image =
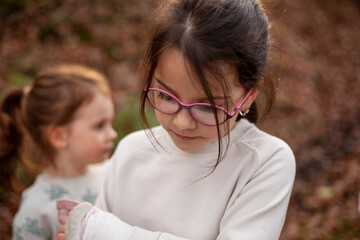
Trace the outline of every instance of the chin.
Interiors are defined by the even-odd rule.
[[[203,147],[201,146],[196,146],[196,144],[186,143],[188,144],[177,143],[179,142],[174,141],[174,138],[173,141],[177,147],[181,150],[185,152],[192,153],[197,151],[201,149]]]
[[[93,161],[92,160],[92,164],[95,164],[103,162],[110,157],[108,156],[106,157],[100,158]]]

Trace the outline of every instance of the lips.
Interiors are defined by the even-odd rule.
[[[189,141],[196,139],[198,137],[191,137],[178,134],[174,132],[175,136],[182,140]]]
[[[111,154],[111,153],[113,149],[113,147],[107,147],[109,148],[105,148],[104,151],[105,153],[110,154]]]

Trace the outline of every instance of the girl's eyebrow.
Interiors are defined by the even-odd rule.
[[[155,80],[161,85],[162,85],[162,88],[163,86],[166,90],[171,92],[174,93],[174,91],[169,87],[161,80],[156,77],[155,76]]]
[[[155,80],[161,85],[168,91],[174,93],[176,92],[173,90],[168,86],[161,80],[156,77],[155,76]],[[213,96],[214,100],[231,99],[230,96]],[[204,99],[199,99],[198,102],[205,102],[209,100],[206,98],[202,98]]]

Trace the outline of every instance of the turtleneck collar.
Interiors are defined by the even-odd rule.
[[[218,151],[218,141],[217,139],[211,142],[198,151],[189,153],[179,149],[172,140],[170,136],[165,129],[160,126],[154,129],[153,132],[156,137],[156,139],[160,144],[163,147],[161,151],[167,152],[169,154],[174,157],[196,158],[198,157],[210,159],[217,159]],[[241,119],[231,131],[227,135],[223,136],[221,140],[223,152],[224,150],[225,152],[228,145],[230,149],[233,143],[240,138],[245,137],[247,131],[253,124],[249,122],[249,121],[245,119]]]

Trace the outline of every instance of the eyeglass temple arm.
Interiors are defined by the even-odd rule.
[[[247,94],[241,103],[240,103],[236,106],[236,110],[237,112],[240,108],[246,101],[251,94],[253,90],[253,88],[251,88],[248,92]]]

